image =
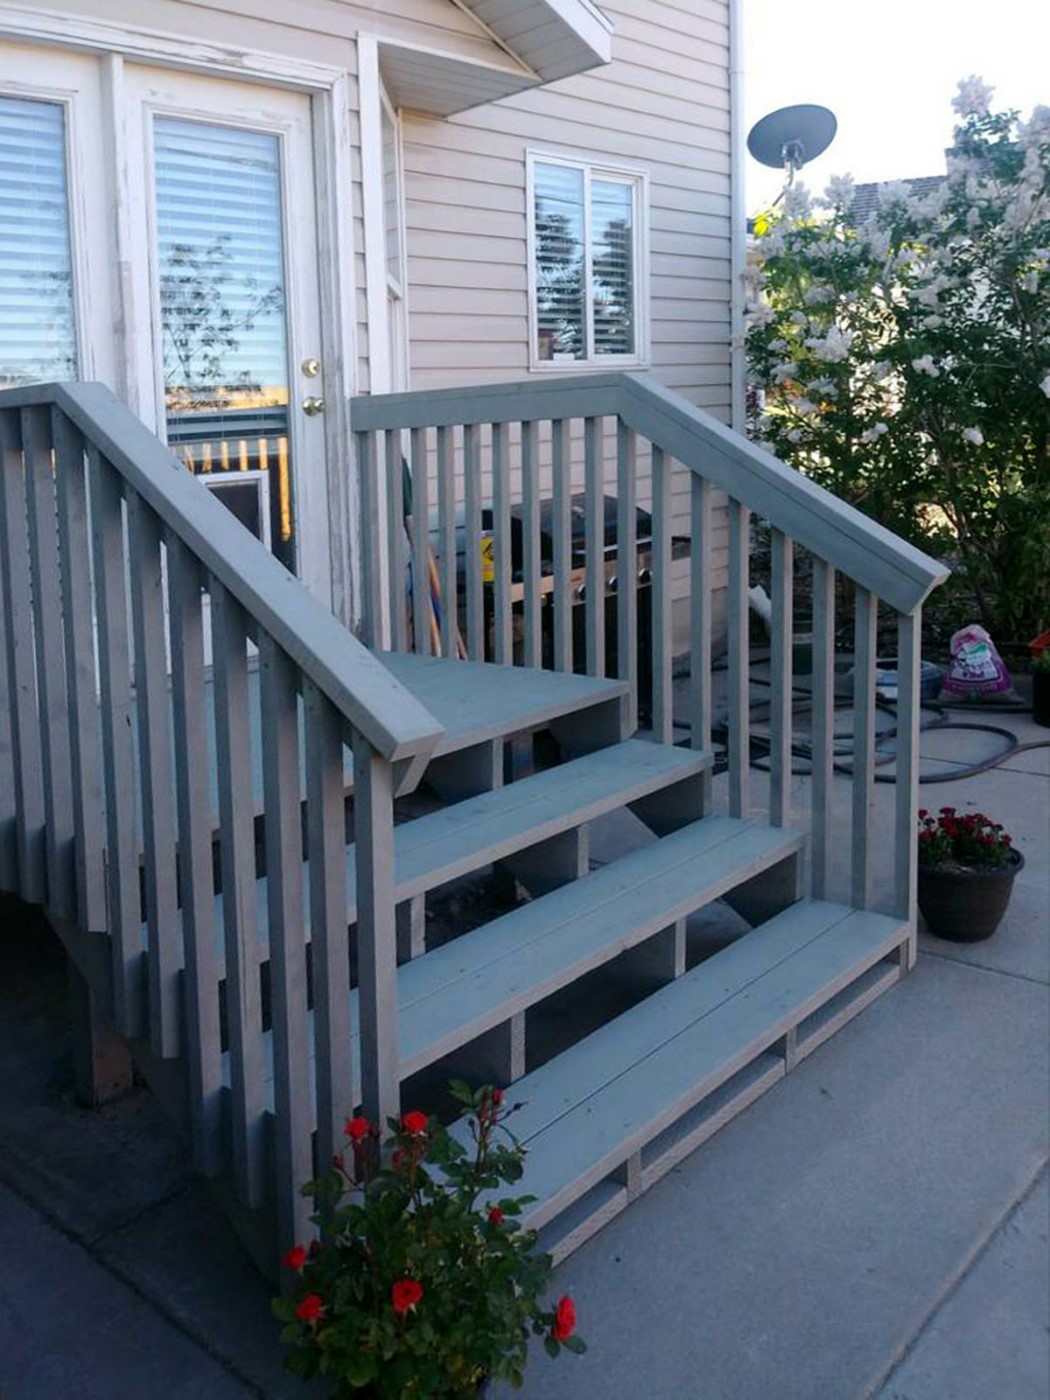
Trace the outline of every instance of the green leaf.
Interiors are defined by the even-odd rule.
[[[544,1344],[544,1349],[550,1357],[555,1358],[559,1355],[561,1348],[557,1340],[549,1334],[545,1337]]]

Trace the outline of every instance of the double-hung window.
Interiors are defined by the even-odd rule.
[[[647,356],[646,292],[646,178],[643,173],[529,153],[528,166],[531,362],[534,368],[628,365],[643,364]]]

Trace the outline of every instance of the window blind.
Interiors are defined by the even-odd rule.
[[[585,176],[581,169],[538,162],[534,168],[534,234],[538,355],[541,360],[584,359],[588,355],[585,304]]]
[[[65,112],[60,104],[0,96],[0,387],[75,377],[77,372],[66,159]]]
[[[594,342],[594,355],[631,355],[635,353],[634,304],[634,266],[635,262],[633,216],[634,203],[633,188],[630,184],[594,178],[591,185]]]

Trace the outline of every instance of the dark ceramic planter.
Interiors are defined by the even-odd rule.
[[[1015,849],[1011,863],[1000,869],[987,871],[952,870],[918,867],[918,903],[930,932],[940,938],[957,942],[977,942],[992,936],[1003,918],[1011,896],[1014,879],[1024,865],[1024,857]]]
[[[1033,671],[1032,677],[1033,687],[1032,686],[1033,719],[1035,723],[1044,727],[1050,727],[1050,671]]]

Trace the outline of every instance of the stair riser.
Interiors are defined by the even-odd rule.
[[[832,997],[814,996],[770,1027],[737,1054],[719,1066],[718,1071],[702,1079],[672,1105],[608,1153],[588,1171],[525,1216],[523,1223],[534,1230],[548,1228],[557,1235],[557,1219],[590,1191],[626,1165],[627,1161],[718,1091],[742,1071],[774,1052],[790,1031],[818,1011]],[[886,963],[873,982],[860,987],[851,999],[847,999],[826,1031],[805,1042],[796,1058],[796,1063],[816,1048],[900,979],[901,969],[896,950],[900,944],[891,942],[856,968],[846,988],[834,994],[841,997],[865,981],[866,974]],[[783,1077],[788,1067],[781,1053],[776,1055],[781,1067],[770,1066],[755,1083],[712,1118],[710,1127],[696,1133],[666,1164],[661,1160],[641,1171],[641,1190],[647,1189],[691,1151]],[[605,1222],[605,1213],[592,1229],[575,1228],[570,1248],[576,1248]],[[564,1257],[571,1250],[563,1248],[557,1257]]]

